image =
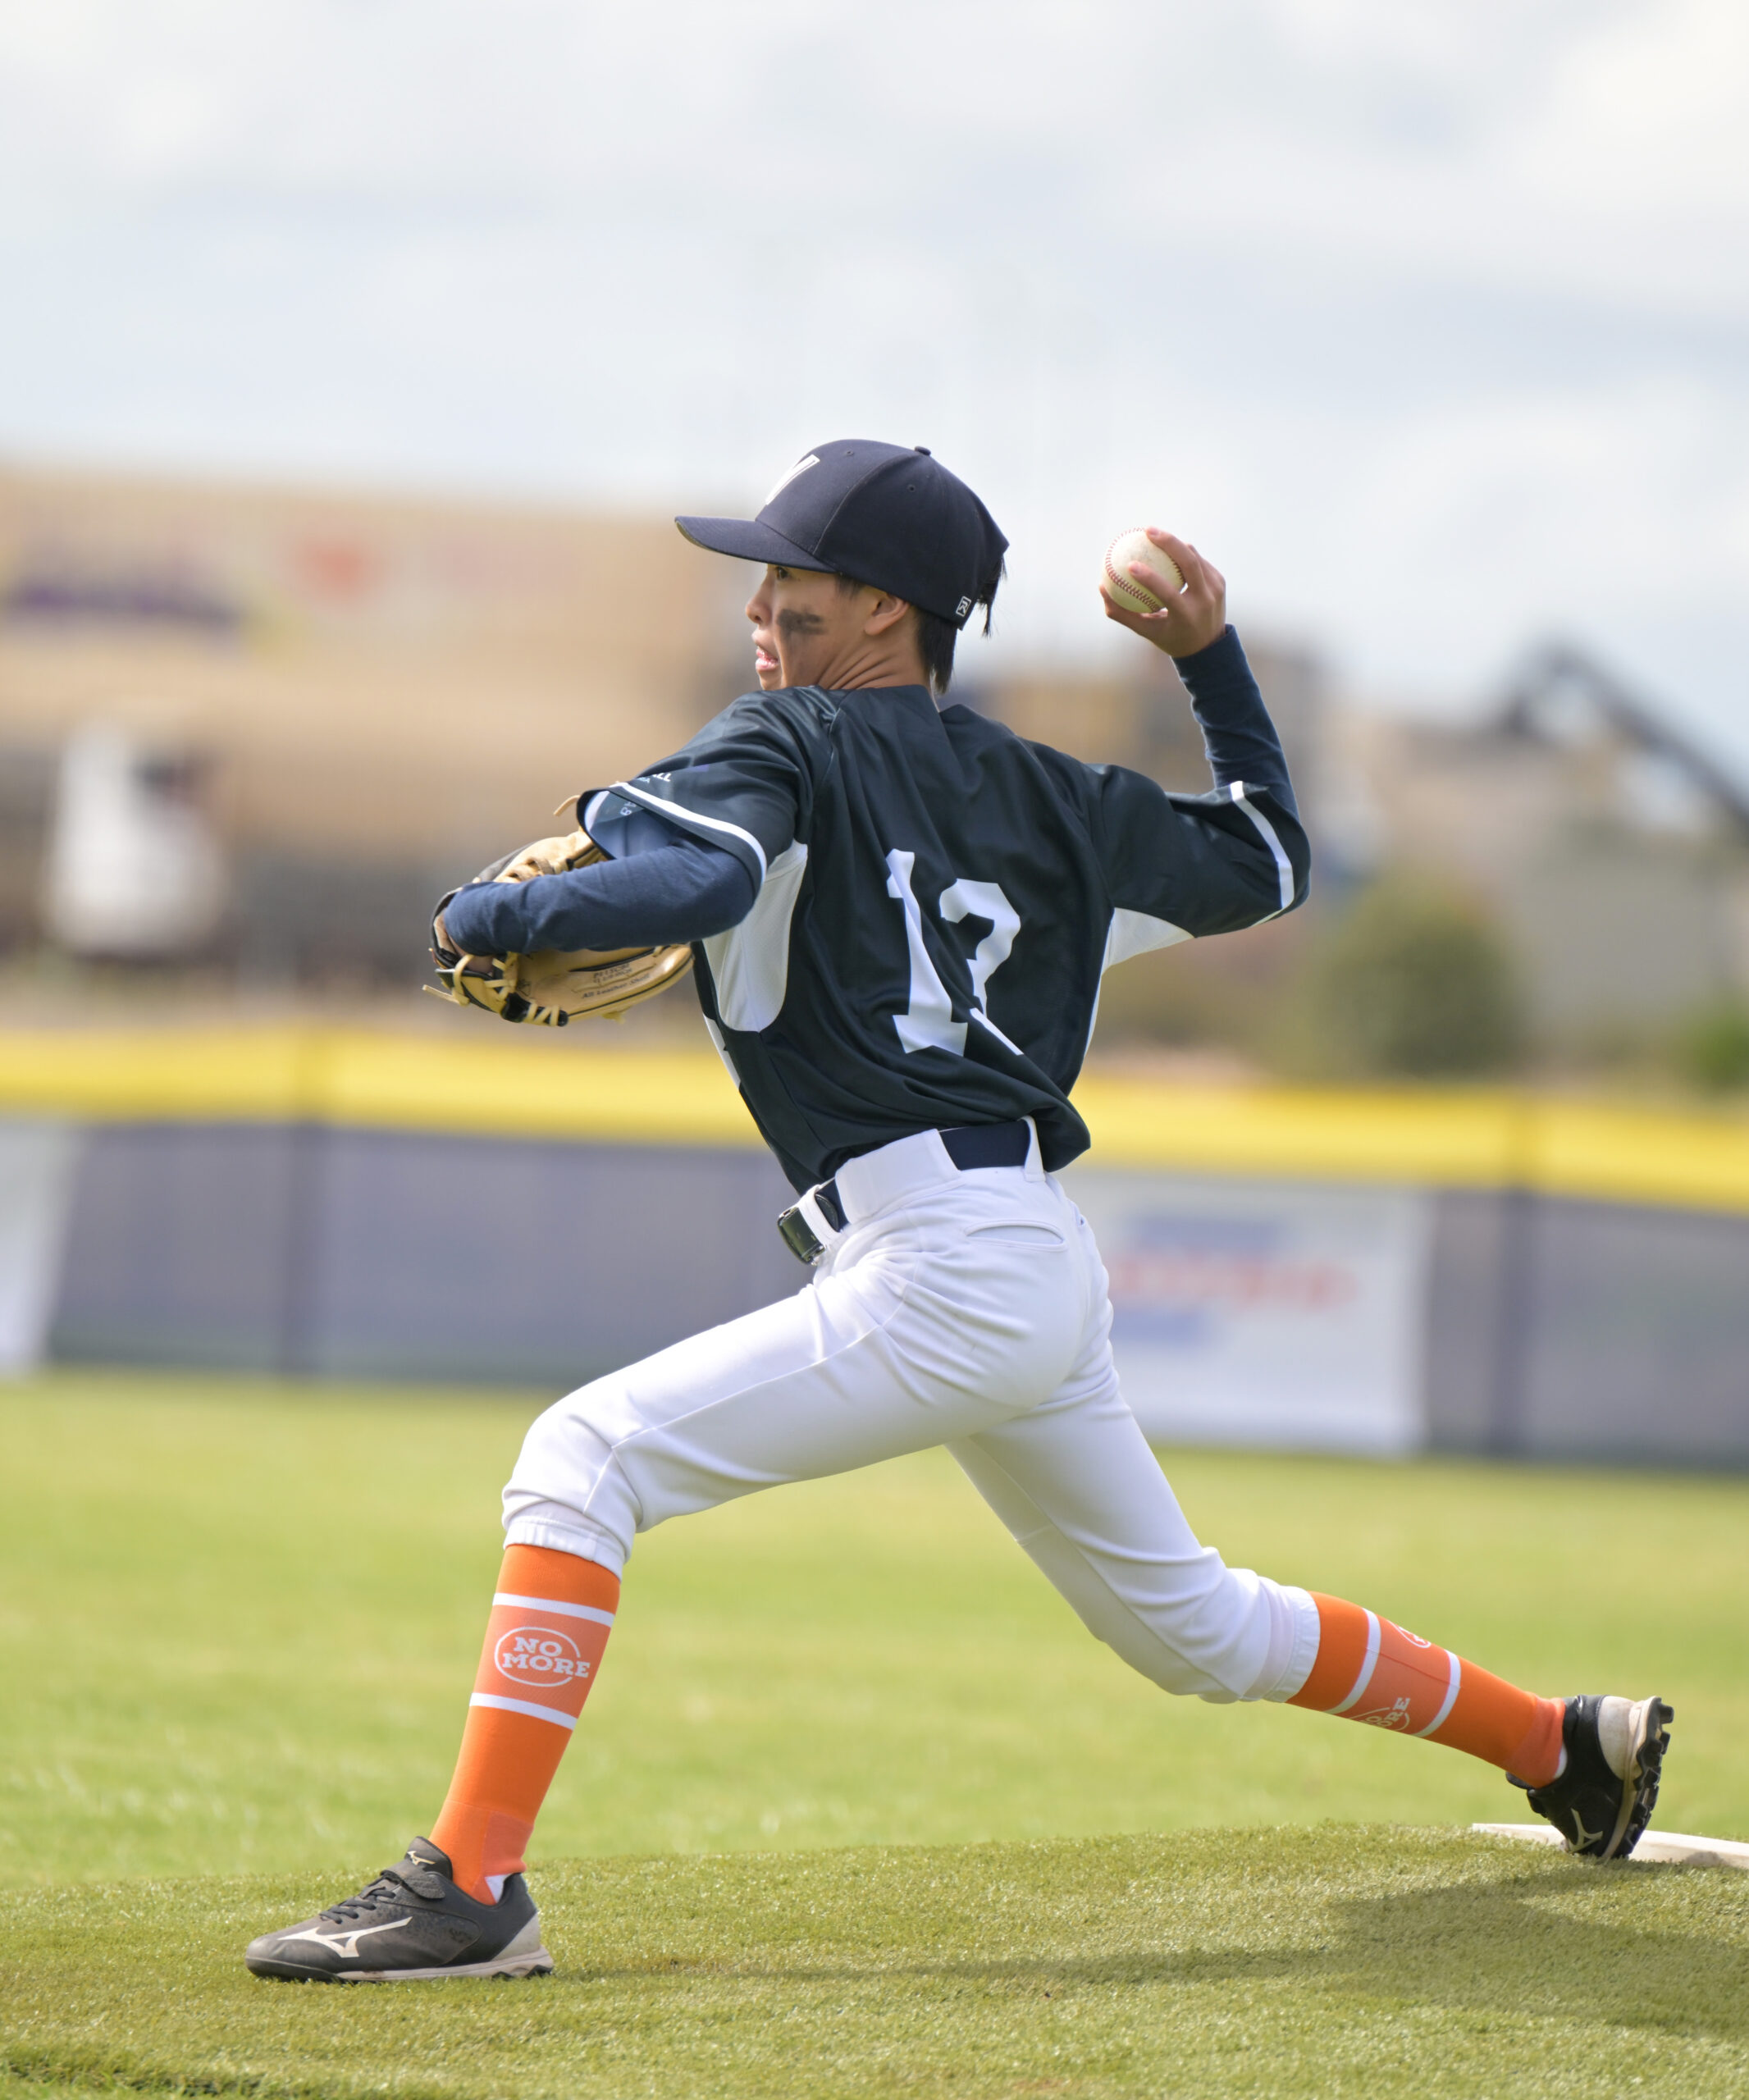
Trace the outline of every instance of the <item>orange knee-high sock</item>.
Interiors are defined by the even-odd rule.
[[[523,1870],[527,1839],[601,1660],[618,1602],[620,1582],[609,1569],[565,1552],[513,1544],[505,1552],[455,1771],[431,1840],[450,1856],[456,1883],[479,1901],[496,1902],[506,1876]]]
[[[1562,1760],[1563,1700],[1539,1698],[1346,1600],[1313,1592],[1320,1621],[1320,1644],[1305,1685],[1287,1702],[1446,1744],[1484,1760],[1532,1785],[1545,1785],[1557,1777]]]

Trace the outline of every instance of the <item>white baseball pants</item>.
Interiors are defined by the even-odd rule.
[[[1036,1155],[1024,1166],[960,1171],[932,1131],[852,1161],[836,1176],[847,1223],[798,1294],[707,1331],[578,1390],[546,1411],[531,1428],[504,1496],[507,1541],[568,1551],[620,1571],[637,1532],[756,1490],[847,1470],[944,1444],[993,1509],[1095,1637],[1165,1690],[1215,1701],[1289,1698],[1304,1682],[1317,1650],[1318,1614],[1308,1594],[1226,1564],[1196,1539],[1120,1393],[1112,1354],[1107,1277],[1089,1228]]]

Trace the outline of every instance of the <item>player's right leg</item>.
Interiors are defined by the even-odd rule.
[[[1491,1763],[1528,1791],[1532,1806],[1554,1824],[1575,1851],[1599,1859],[1626,1856],[1643,1831],[1655,1801],[1671,1712],[1659,1699],[1540,1698],[1358,1606],[1231,1568],[1197,1540],[1121,1395],[1108,1343],[1109,1314],[1100,1267],[1100,1311],[1062,1389],[1046,1403],[954,1445],[955,1456],[1012,1534],[1095,1635],[1164,1689],[1216,1701],[1264,1699],[1290,1703],[1450,1746]]]
[[[502,1964],[546,1965],[522,1874],[525,1846],[599,1664],[633,1536],[667,1518],[778,1484],[850,1469],[976,1433],[1042,1403],[1060,1386],[1084,1341],[1093,1287],[1066,1198],[1036,1165],[960,1173],[933,1132],[852,1163],[838,1179],[851,1224],[807,1289],[582,1388],[547,1411],[531,1430],[505,1495],[507,1548],[453,1784],[432,1837],[358,1898],[253,1944],[249,1965],[261,1974],[360,1979],[382,1974],[521,1973]],[[432,1952],[446,1938],[453,1951],[446,1965]],[[527,1921],[511,1933],[506,1908]]]

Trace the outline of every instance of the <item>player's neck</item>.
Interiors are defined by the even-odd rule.
[[[834,651],[822,662],[807,666],[809,675],[785,681],[791,683],[812,685],[836,692],[882,687],[929,686],[920,654],[908,632],[892,642],[886,637],[856,637],[841,650]]]

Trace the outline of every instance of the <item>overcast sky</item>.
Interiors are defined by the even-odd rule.
[[[1749,769],[1749,4],[1734,0],[1226,0],[1194,7],[1035,0],[891,0],[865,10],[814,0],[667,0],[660,7],[541,0],[0,0],[0,450],[20,455],[692,508],[747,506],[810,444],[851,434],[929,444],[983,493],[1015,544],[997,650],[1079,655],[1105,646],[1089,581],[1109,533],[1143,519],[1185,531],[1226,570],[1237,621],[1317,642],[1347,682],[1436,705],[1480,697],[1528,641],[1558,632],[1592,646]]]

